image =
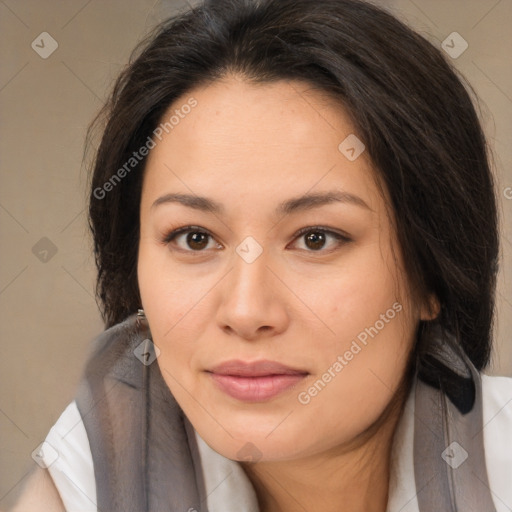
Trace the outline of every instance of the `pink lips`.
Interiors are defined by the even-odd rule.
[[[227,394],[236,399],[248,402],[259,402],[268,400],[294,386],[308,374],[308,372],[291,368],[276,362],[263,360],[250,363],[239,360],[231,360],[216,366],[208,371],[219,388]]]

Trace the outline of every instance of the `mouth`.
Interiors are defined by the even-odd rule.
[[[246,362],[239,360],[232,360],[220,364],[207,371],[210,376],[219,389],[233,398],[246,402],[263,402],[271,399],[289,389],[294,387],[310,373],[306,371],[290,367],[273,361],[266,361]]]

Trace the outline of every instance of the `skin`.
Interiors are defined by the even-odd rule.
[[[36,466],[33,470],[27,477],[23,490],[15,505],[9,509],[9,512],[40,512],[42,509],[46,512],[66,512],[65,508],[58,491],[48,470]]]
[[[138,278],[142,301],[154,342],[161,352],[157,360],[165,381],[197,432],[216,452],[239,461],[242,446],[254,460],[242,464],[255,488],[262,512],[309,510],[385,511],[388,496],[389,460],[393,436],[404,397],[399,391],[419,319],[433,318],[427,303],[413,301],[392,223],[387,213],[387,195],[380,192],[367,152],[350,162],[337,147],[355,129],[342,106],[304,83],[289,80],[255,86],[231,74],[224,79],[191,91],[173,103],[164,119],[193,96],[198,105],[155,145],[147,158],[140,209],[141,228],[138,261]],[[205,370],[230,359],[253,361],[267,359],[309,372],[298,385],[267,401],[249,403],[230,397],[218,388]],[[347,351],[358,334],[376,323],[397,301],[402,308],[307,405],[299,402],[298,393],[307,391]],[[307,194],[333,190],[348,192],[365,201],[367,208],[348,202],[334,202],[286,215],[276,215],[275,208],[280,202]],[[169,192],[208,197],[224,205],[224,212],[199,211],[175,202],[152,207],[155,200]],[[298,229],[320,225],[345,234],[350,240],[339,242],[327,233],[324,244],[308,244],[307,233],[297,237]],[[187,244],[187,232],[167,243],[164,237],[173,230],[191,224],[212,235],[198,245]],[[248,235],[254,238],[264,252],[250,264],[235,251]]]

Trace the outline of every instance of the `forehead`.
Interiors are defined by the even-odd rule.
[[[175,100],[161,119],[162,134],[161,140],[155,139],[156,146],[150,151],[146,165],[143,196],[154,196],[163,192],[183,192],[209,196],[220,192],[219,200],[247,196],[279,200],[284,196],[295,196],[309,192],[334,189],[362,196],[372,209],[378,207],[379,196],[371,163],[365,151],[353,161],[346,157],[344,140],[358,144],[352,123],[341,103],[305,83],[296,81],[282,81],[260,84],[252,84],[238,77],[229,77],[206,86],[197,88]]]

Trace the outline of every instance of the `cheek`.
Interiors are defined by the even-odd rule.
[[[354,438],[373,424],[385,410],[396,392],[406,369],[411,342],[404,331],[405,311],[396,312],[400,307],[395,304],[396,315],[386,323],[382,320],[370,324],[366,327],[359,330],[359,336],[349,337],[340,337],[336,349],[329,350],[329,355],[325,364],[319,365],[318,370],[298,392],[299,409],[295,418],[304,420],[302,425],[309,425],[308,433],[315,442],[308,448],[313,451],[325,449],[334,444],[347,442]],[[321,428],[318,423],[317,418],[321,418]],[[305,427],[297,425],[297,429]]]
[[[330,284],[323,296],[323,308],[321,312],[334,334],[327,339],[335,342],[322,341],[314,355],[318,363],[315,373],[298,392],[302,392],[300,402],[305,409],[304,415],[311,418],[322,416],[324,432],[338,432],[348,436],[356,434],[371,425],[385,408],[393,396],[404,374],[412,345],[415,328],[415,320],[407,297],[399,295],[400,283],[393,267],[374,257],[367,257],[351,267],[351,271]]]
[[[191,297],[190,288],[188,293],[184,293],[184,284],[171,275],[162,255],[166,252],[150,246],[154,242],[150,240],[141,241],[139,252],[138,269],[138,280],[142,303],[151,331],[151,339],[160,351],[157,361],[160,367],[162,375],[174,393],[174,376],[182,380],[182,373],[188,366],[189,353],[191,348],[186,342],[188,338],[182,330],[187,313],[190,309],[189,301]]]
[[[150,325],[152,334],[156,342],[165,345],[171,340],[176,338],[175,334],[184,324],[183,318],[196,314],[194,310],[201,309],[200,298],[205,292],[206,284],[204,280],[187,278],[179,274],[173,266],[166,250],[158,246],[154,240],[149,239],[141,241],[139,252],[138,267],[138,280],[143,306]]]
[[[163,377],[172,392],[181,403],[189,398],[187,394],[183,394],[183,387],[188,390],[193,390],[196,384],[194,376],[197,364],[196,358],[201,348],[198,341],[212,319],[211,305],[209,292],[218,278],[211,272],[207,273],[196,271],[182,272],[171,260],[166,250],[156,245],[154,240],[147,239],[140,244],[138,267],[138,279],[142,302],[151,330],[151,338],[161,352],[157,360]]]
[[[331,330],[331,340],[337,341],[336,348],[343,348],[343,343],[350,345],[350,341],[367,328],[371,327],[391,308],[388,316],[395,317],[395,311],[391,309],[395,302],[403,303],[398,293],[401,287],[395,265],[391,265],[383,259],[382,255],[372,247],[368,247],[367,251],[358,251],[350,261],[346,261],[344,266],[323,279],[313,283],[314,288],[306,289],[303,281],[297,292],[307,298],[311,307],[324,321]]]

